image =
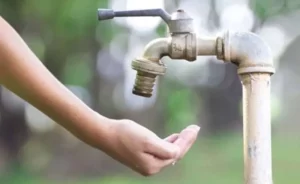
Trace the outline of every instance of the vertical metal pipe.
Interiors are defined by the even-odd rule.
[[[244,170],[245,184],[273,184],[272,177],[271,133],[270,103],[270,73],[248,73],[244,74],[240,74],[240,78],[242,83],[243,89],[243,118],[244,144]]]
[[[242,82],[243,92],[243,115],[244,149],[244,172],[245,184],[273,184],[272,172],[271,132],[270,91],[270,76],[276,72],[273,66],[273,58],[271,50],[264,40],[263,40],[256,34],[248,32],[238,32],[234,33],[226,32],[223,38],[217,38],[217,57],[224,60],[238,65],[238,73]]]

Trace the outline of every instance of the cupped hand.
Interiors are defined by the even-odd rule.
[[[108,148],[107,153],[115,159],[129,167],[139,173],[145,176],[153,175],[159,172],[164,168],[177,161],[183,158],[195,141],[197,137],[198,133],[201,128],[196,125],[191,125],[186,128],[179,133],[175,133],[164,139],[159,138],[156,134],[144,127],[130,120],[119,120],[113,123],[109,149]]]

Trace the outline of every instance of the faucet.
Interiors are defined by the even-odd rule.
[[[275,72],[271,50],[267,44],[256,34],[249,32],[226,32],[221,36],[212,38],[208,38],[201,36],[194,31],[193,20],[184,10],[180,9],[170,15],[165,10],[161,9],[132,10],[126,11],[116,11],[109,9],[98,9],[98,20],[102,20],[113,19],[114,17],[151,16],[160,16],[167,25],[168,31],[168,37],[154,39],[146,45],[144,51],[141,56],[134,59],[131,64],[132,68],[137,71],[135,82],[132,93],[139,96],[147,97],[151,97],[157,76],[161,76],[165,74],[167,68],[161,60],[165,55],[173,59],[182,59],[191,62],[195,61],[198,56],[208,55],[215,56],[218,60],[222,60],[236,65],[238,74],[242,83],[243,93],[243,128],[244,150],[244,180],[245,184],[273,184],[272,175],[271,131],[270,104],[270,78]]]

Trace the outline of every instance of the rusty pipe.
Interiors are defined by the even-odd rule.
[[[270,78],[273,73],[275,73],[271,51],[265,42],[255,34],[247,32],[241,32],[232,34],[228,33],[224,35],[222,47],[219,47],[218,51],[222,50],[223,54],[223,60],[235,63],[238,67],[238,73],[240,77],[243,88],[243,115],[244,149],[244,176],[245,184],[273,184],[272,173],[272,161],[271,140],[270,95]]]

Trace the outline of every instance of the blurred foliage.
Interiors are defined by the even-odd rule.
[[[165,101],[165,109],[167,110],[166,114],[167,120],[165,124],[167,133],[168,132],[175,132],[179,130],[183,127],[185,127],[191,124],[192,123],[197,123],[198,119],[197,117],[199,112],[200,112],[199,105],[200,103],[199,98],[195,91],[191,89],[185,88],[182,86],[178,85],[174,85],[170,82],[172,84],[169,84],[166,91],[164,97],[166,94]],[[176,86],[176,88],[173,87]]]
[[[81,86],[85,87],[90,82],[92,75],[91,77],[91,73],[90,68],[84,63],[90,61],[91,63],[92,58],[87,54],[83,53],[79,53],[71,56],[66,60],[66,64],[64,72],[63,82],[66,84],[73,85]]]
[[[279,15],[280,15],[291,12],[291,11],[298,10],[300,9],[300,1],[296,0],[251,0],[250,3],[255,14],[263,21],[264,21],[269,18],[272,17]]]
[[[86,86],[91,77],[91,69],[89,65],[92,59],[89,55],[95,55],[95,50],[100,49],[100,44],[91,45],[96,38],[103,43],[109,43],[113,35],[111,23],[107,22],[99,25],[97,18],[97,7],[107,7],[108,0],[92,0],[88,1],[76,0],[68,0],[64,1],[56,0],[50,1],[28,0],[23,1],[17,1],[13,4],[7,1],[0,1],[0,10],[3,10],[2,16],[10,22],[22,35],[30,47],[37,55],[48,67],[56,76],[66,83],[82,85]],[[85,53],[83,54],[77,54],[78,51]],[[96,48],[90,48],[91,46]]]

